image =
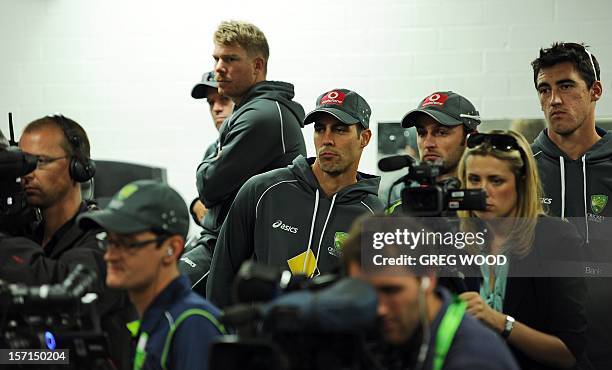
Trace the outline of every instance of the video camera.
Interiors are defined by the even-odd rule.
[[[227,326],[236,328],[237,335],[225,336],[212,346],[210,369],[284,369],[360,369],[373,368],[366,357],[364,333],[375,328],[377,300],[375,290],[365,282],[355,279],[340,279],[330,276],[322,276],[310,279],[301,276],[293,277],[289,272],[263,266],[247,261],[242,266],[235,280],[235,295],[241,302],[225,310],[220,320]]]
[[[405,215],[421,217],[436,216],[443,216],[447,213],[462,210],[486,210],[486,193],[481,189],[462,189],[460,181],[453,177],[437,182],[436,178],[441,174],[442,164],[438,162],[420,162],[407,155],[396,155],[381,159],[378,164],[380,170],[385,172],[398,170],[402,168],[408,168],[408,174],[397,180],[392,186],[389,192],[389,198],[393,188],[402,183],[406,185],[401,193],[402,210]],[[412,186],[416,182],[419,186]]]
[[[1,324],[0,348],[16,350],[24,349],[42,349],[46,350],[69,349],[69,365],[57,365],[57,369],[115,369],[108,359],[108,341],[105,334],[100,330],[99,316],[93,304],[97,297],[92,293],[85,294],[97,278],[96,273],[79,264],[74,269],[61,284],[45,285],[30,287],[20,284],[6,284],[0,280],[0,309],[2,313]],[[44,367],[54,369],[51,364]]]
[[[35,211],[27,206],[26,197],[20,183],[20,177],[34,171],[37,165],[37,157],[24,153],[17,148],[17,144],[14,140],[14,135],[12,121],[12,116],[9,112],[9,119],[10,139],[8,148],[4,149],[0,147],[0,231],[14,236],[24,234],[29,227],[36,221]],[[0,130],[0,141],[6,142],[6,140]]]

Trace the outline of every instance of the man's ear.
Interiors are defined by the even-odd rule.
[[[595,81],[593,85],[590,90],[591,94],[591,101],[597,101],[601,98],[603,91],[603,86],[600,81]]]
[[[260,74],[263,76],[265,76],[265,62],[263,57],[259,56],[253,59],[255,73],[259,75]]]
[[[164,250],[167,252],[163,258],[164,263],[171,264],[176,263],[183,251],[184,245],[184,240],[181,236],[177,235],[173,235],[167,239],[162,248]],[[168,252],[172,250],[172,253]]]
[[[360,137],[361,143],[360,147],[362,148],[362,149],[366,147],[371,139],[372,133],[370,129],[363,129],[361,133],[361,139]]]

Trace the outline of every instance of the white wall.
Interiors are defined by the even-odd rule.
[[[80,122],[89,133],[94,158],[121,160],[163,166],[168,169],[169,182],[188,200],[196,195],[194,173],[205,147],[216,136],[205,102],[190,99],[190,89],[204,71],[212,68],[212,32],[221,20],[241,19],[253,22],[266,33],[271,49],[268,79],[289,81],[296,85],[296,100],[302,103],[307,111],[313,108],[316,97],[325,90],[337,87],[351,88],[365,97],[373,108],[372,122],[398,120],[427,94],[437,89],[451,89],[469,97],[486,119],[541,116],[533,87],[530,63],[537,55],[539,46],[548,46],[554,41],[585,41],[601,62],[605,96],[598,104],[599,116],[612,116],[612,37],[612,1],[539,0],[535,1],[470,0],[286,1],[230,1],[58,0],[0,0],[0,119],[9,111],[14,112],[18,132],[30,121],[52,112],[60,112]],[[361,169],[376,173],[376,140],[375,136],[364,157]],[[313,155],[311,126],[303,132]],[[0,126],[6,134],[6,124],[0,120]]]

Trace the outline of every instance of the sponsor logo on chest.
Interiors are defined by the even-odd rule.
[[[281,220],[277,220],[271,225],[273,229],[278,229],[295,234],[297,234],[297,233],[299,229],[296,227],[286,224]]]

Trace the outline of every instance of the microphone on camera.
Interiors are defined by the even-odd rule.
[[[379,160],[378,165],[379,169],[384,172],[388,172],[397,170],[414,165],[417,161],[409,155],[395,155],[393,156],[386,157]]]

